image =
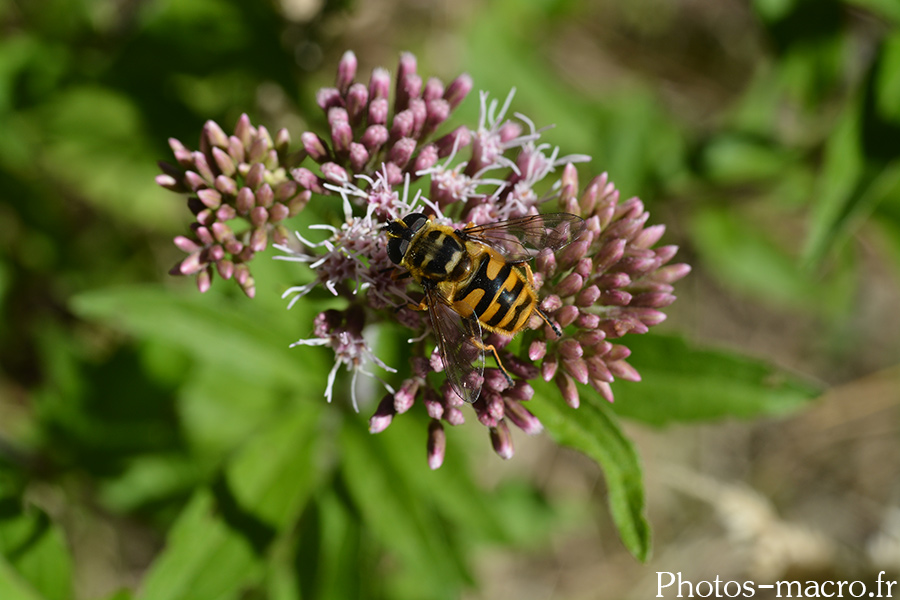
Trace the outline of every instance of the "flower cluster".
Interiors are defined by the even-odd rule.
[[[282,221],[297,214],[310,199],[312,192],[303,188],[289,176],[286,167],[291,161],[302,160],[301,156],[287,154],[291,139],[285,129],[278,131],[274,140],[264,126],[253,127],[247,115],[242,115],[230,137],[215,123],[209,120],[203,128],[199,151],[190,151],[175,138],[168,140],[177,164],[159,162],[163,173],[155,178],[158,184],[172,191],[189,194],[188,205],[196,220],[191,226],[191,235],[175,237],[175,245],[189,255],[172,268],[173,275],[196,275],[199,291],[204,292],[210,288],[214,270],[224,279],[234,279],[249,297],[255,296],[255,284],[247,265],[257,253],[266,249],[270,236],[276,243],[288,240],[288,232]],[[235,234],[233,221],[241,223],[242,230]]]
[[[370,363],[389,373],[397,372],[377,358],[363,334],[373,326],[393,320],[412,330],[410,371],[397,375],[396,390],[384,381],[385,393],[370,420],[370,432],[380,432],[420,401],[429,417],[427,453],[431,468],[442,465],[446,441],[444,426],[464,423],[464,404],[442,374],[444,367],[427,315],[412,309],[422,292],[410,280],[391,276],[396,266],[388,259],[384,224],[416,211],[432,215],[436,222],[461,228],[535,214],[547,203],[586,220],[582,235],[562,250],[538,255],[532,266],[541,309],[562,329],[561,337],[534,315],[516,351],[502,335],[490,334],[484,341],[496,347],[511,379],[498,368],[485,368],[480,396],[472,406],[479,421],[488,428],[495,452],[506,459],[513,455],[509,423],[532,435],[543,428],[526,406],[535,394],[529,380],[553,381],[570,407],[580,405],[579,385],[589,385],[610,402],[614,378],[637,381],[640,375],[627,361],[630,352],[618,339],[628,333],[643,333],[666,318],[661,309],[675,300],[672,284],[690,271],[687,264],[668,264],[678,249],[674,246],[654,247],[665,231],[662,225],[647,226],[648,214],[639,198],[624,200],[604,173],[580,188],[575,163],[590,159],[582,155],[560,156],[559,150],[541,141],[541,131],[524,115],[507,116],[513,93],[501,103],[480,93],[481,118],[476,128],[459,126],[441,135],[440,130],[473,87],[471,79],[463,74],[446,85],[435,77],[423,82],[412,54],[402,54],[394,83],[385,69],[375,68],[366,84],[356,81],[357,59],[348,51],[339,62],[336,86],[320,90],[316,98],[327,119],[329,134],[301,133],[302,151],[290,155],[288,135],[280,131],[273,141],[263,127],[255,128],[242,116],[232,137],[210,122],[204,130],[200,152],[188,152],[178,141],[171,142],[179,166],[164,165],[160,185],[193,194],[188,203],[197,217],[192,237],[178,237],[175,244],[190,254],[174,269],[181,274],[197,273],[201,290],[207,290],[214,266],[224,279],[233,276],[250,296],[254,287],[245,264],[272,238],[283,255],[275,258],[307,264],[314,274],[312,282],[286,290],[292,305],[318,286],[345,300],[346,309],[321,312],[313,325],[313,337],[294,344],[329,346],[336,356],[324,395],[331,400],[337,371],[342,364],[355,377]],[[315,243],[299,232],[289,240],[282,222],[320,195],[339,195],[344,209],[341,224],[311,226],[327,236]],[[226,222],[243,218],[248,228],[238,236]]]

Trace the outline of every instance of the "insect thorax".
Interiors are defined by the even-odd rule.
[[[436,226],[423,228],[416,236],[410,245],[404,257],[404,266],[415,276],[436,282],[445,281],[458,281],[464,278],[469,271],[471,262],[463,240],[449,228]]]

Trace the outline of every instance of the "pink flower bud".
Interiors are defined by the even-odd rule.
[[[243,146],[247,147],[251,142],[253,137],[256,133],[247,114],[243,113],[239,118],[235,126],[234,134],[240,141]]]
[[[439,419],[443,417],[444,411],[444,406],[438,394],[430,387],[426,387],[423,394],[423,403],[425,406],[427,414],[433,419]]]
[[[245,178],[245,184],[255,191],[264,181],[265,167],[261,163],[255,163],[250,168]]]
[[[507,399],[505,402],[505,412],[506,418],[528,435],[537,435],[543,431],[543,427],[540,421],[527,409],[520,403],[516,401]]]
[[[607,363],[609,370],[617,377],[624,380],[635,382],[641,381],[641,376],[635,368],[623,360],[618,361],[614,361]]]
[[[510,432],[505,421],[499,421],[496,426],[490,429],[490,436],[493,449],[499,456],[505,460],[512,458],[514,454],[514,449]]]
[[[573,272],[566,276],[555,288],[556,293],[561,297],[566,297],[574,295],[582,288],[583,282],[582,276]]]
[[[589,307],[595,304],[601,296],[601,291],[596,285],[592,285],[579,292],[575,299],[575,305],[582,307]]]
[[[336,163],[328,162],[322,165],[321,168],[322,173],[325,179],[332,183],[341,184],[345,183],[349,181],[349,177],[345,169]]]
[[[209,248],[207,252],[206,257],[207,262],[213,263],[223,259],[225,255],[225,251],[221,245],[217,244]]]
[[[309,201],[311,197],[311,193],[309,190],[305,190],[291,199],[288,205],[289,211],[289,216],[293,217],[303,209]]]
[[[346,104],[346,108],[350,123],[356,125],[360,123],[365,113],[368,103],[368,91],[365,85],[359,83],[355,83],[348,89]]]
[[[644,203],[637,197],[631,197],[616,206],[614,214],[614,220],[626,220],[638,218],[644,212]]]
[[[227,242],[235,237],[230,227],[224,223],[217,221],[211,225],[210,229],[216,241],[223,244]]]
[[[237,195],[237,185],[234,179],[225,175],[218,175],[215,180],[215,187],[222,195],[233,198]]]
[[[360,141],[370,154],[370,155],[375,153],[389,140],[389,131],[382,125],[370,125],[363,134]]]
[[[473,82],[471,77],[467,74],[461,74],[448,85],[444,93],[443,97],[449,104],[451,109],[455,109],[466,97],[473,87]]]
[[[319,136],[312,132],[303,132],[301,135],[301,142],[305,151],[315,162],[322,162],[326,160],[330,157],[326,142]]]
[[[600,250],[595,254],[594,265],[595,272],[601,273],[606,271],[613,265],[619,262],[624,255],[626,244],[626,240],[620,238],[607,241]]]
[[[657,224],[646,228],[639,232],[632,240],[632,245],[638,248],[650,248],[661,238],[665,231],[665,225]]]
[[[216,267],[217,271],[222,279],[227,280],[231,279],[234,271],[234,265],[233,261],[226,259],[222,259],[216,262]]]
[[[268,241],[268,235],[266,230],[264,227],[260,227],[253,230],[251,234],[249,246],[254,252],[261,252],[267,247]]]
[[[596,329],[601,319],[598,315],[584,312],[581,312],[575,322],[576,327],[583,329]]]
[[[595,380],[590,380],[590,386],[603,396],[608,402],[612,403],[614,400],[612,389],[608,382]]]
[[[536,340],[531,343],[529,347],[528,354],[529,358],[533,361],[537,361],[543,358],[546,354],[546,343],[540,340]]]
[[[256,138],[249,147],[248,153],[248,162],[253,163],[262,163],[266,158],[270,146],[267,140],[263,138]]]
[[[563,341],[559,344],[558,353],[564,358],[574,359],[583,356],[583,350],[580,344],[574,339],[569,338]]]
[[[353,140],[353,133],[349,123],[348,116],[344,109],[334,108],[329,111],[329,123],[331,127],[331,136],[335,153],[341,154],[346,153],[349,149],[349,145]]]
[[[544,298],[541,302],[540,307],[545,313],[553,313],[561,308],[563,304],[559,296],[554,294],[550,294]]]
[[[357,67],[357,59],[355,55],[351,50],[347,50],[343,55],[338,64],[336,83],[336,87],[341,93],[345,93],[355,79]]]
[[[250,221],[254,226],[258,228],[265,224],[268,220],[268,212],[265,207],[260,206],[256,206],[251,210],[250,215]]]
[[[211,153],[215,164],[219,171],[225,176],[232,177],[236,172],[236,166],[234,161],[226,151],[218,147],[213,147]],[[227,139],[225,148],[227,148]]]
[[[158,185],[169,190],[180,194],[186,190],[180,180],[173,176],[168,174],[156,175],[155,181]]]
[[[201,243],[205,246],[209,246],[215,242],[214,238],[208,227],[202,226],[192,228],[195,234]]]
[[[321,88],[316,95],[316,100],[319,107],[324,111],[326,111],[332,107],[343,106],[343,100],[340,91],[335,88]]]
[[[675,301],[675,296],[668,293],[647,292],[634,295],[631,302],[631,305],[636,307],[661,308],[669,305]]]
[[[585,240],[579,239],[570,244],[557,253],[557,262],[561,269],[566,269],[571,267],[577,263],[580,259],[587,254],[589,243]]]
[[[197,196],[206,207],[213,209],[218,208],[221,204],[222,199],[220,193],[213,189],[205,188],[197,191]]]
[[[286,128],[280,128],[276,133],[274,141],[274,145],[278,153],[282,154],[286,153],[289,149],[291,141],[290,135]]]
[[[452,406],[448,406],[445,410],[443,417],[445,421],[454,426],[462,425],[465,421],[464,414],[458,407]]]
[[[680,264],[668,265],[663,267],[656,271],[653,276],[655,280],[668,283],[673,283],[681,279],[690,273],[691,269],[690,265],[683,263],[678,263]]]
[[[614,378],[607,364],[601,356],[592,356],[585,361],[590,379],[599,381],[612,382]]]
[[[412,170],[415,175],[434,166],[438,160],[438,153],[436,145],[432,143],[425,146],[421,149],[416,157]]]
[[[584,384],[588,384],[588,371],[587,366],[584,360],[580,358],[564,358],[562,361],[563,368],[571,377],[580,383]]]
[[[228,137],[219,125],[212,120],[208,120],[204,125],[202,135],[208,142],[211,147],[227,148],[228,144]]]
[[[283,204],[279,203],[274,203],[268,210],[268,220],[272,223],[277,223],[288,217],[289,213],[289,208]]]
[[[400,138],[391,148],[388,155],[388,160],[401,169],[406,166],[412,156],[417,144],[415,139],[409,138]]]
[[[197,278],[196,281],[199,293],[206,293],[211,287],[211,280],[212,274],[211,270],[208,268],[197,274]]]
[[[207,181],[203,179],[200,175],[192,171],[186,171],[184,175],[184,181],[189,189],[195,192],[208,186]]]
[[[442,98],[445,89],[441,80],[432,76],[426,82],[422,93],[422,97],[426,102]]]
[[[580,313],[578,307],[571,305],[565,305],[558,310],[554,315],[557,323],[561,328],[565,328],[576,320]]]
[[[269,208],[272,204],[274,200],[274,193],[271,187],[268,183],[263,183],[255,193],[256,204],[258,207]]]
[[[205,267],[205,262],[202,258],[202,251],[198,251],[194,252],[180,262],[178,268],[181,275],[191,275],[196,273]]]
[[[412,111],[404,110],[396,114],[395,114],[390,131],[390,139],[398,139],[408,137],[412,134],[414,125],[414,116]]]
[[[373,69],[369,84],[369,96],[373,99],[387,99],[390,93],[390,88],[391,78],[389,73],[385,68],[378,67]]]
[[[195,252],[199,250],[200,246],[194,241],[184,236],[179,235],[175,237],[173,241],[178,248],[184,252],[189,253]]]
[[[393,396],[386,395],[381,400],[375,412],[369,421],[369,432],[374,434],[384,431],[391,423],[396,412],[394,408]]]
[[[229,155],[236,165],[245,162],[246,152],[243,144],[239,138],[233,135],[229,137],[229,141],[227,149]]]
[[[410,98],[408,109],[413,117],[413,124],[411,137],[418,138],[422,135],[423,130],[428,114],[425,102],[420,98]]]
[[[451,132],[440,138],[435,142],[440,158],[445,158],[449,156],[455,151],[467,146],[472,142],[472,136],[470,130],[464,126],[459,126]]]
[[[573,408],[578,408],[580,401],[576,383],[571,377],[560,370],[554,379],[566,403]]]
[[[442,465],[444,458],[446,446],[446,436],[442,424],[437,419],[433,419],[429,424],[427,449],[428,463],[430,469],[436,470]]]

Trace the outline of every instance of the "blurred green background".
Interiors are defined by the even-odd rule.
[[[688,579],[864,578],[881,569],[900,573],[900,463],[897,412],[900,396],[900,7],[896,0],[600,0],[478,1],[0,0],[0,599],[437,598],[645,598],[655,594],[656,571],[683,572]],[[158,160],[170,160],[169,136],[195,148],[203,122],[211,118],[229,130],[243,111],[272,131],[284,126],[294,135],[323,126],[314,90],[332,83],[336,62],[347,48],[359,56],[361,80],[377,65],[393,68],[402,49],[417,54],[420,73],[450,79],[464,70],[496,97],[517,89],[512,109],[530,117],[563,152],[593,155],[581,177],[606,171],[626,197],[638,194],[695,271],[679,284],[667,323],[640,340],[627,340],[644,383],[615,383],[615,407],[643,461],[647,515],[654,532],[654,556],[642,564],[623,545],[605,505],[615,457],[603,466],[544,437],[516,437],[517,457],[501,462],[475,421],[448,431],[448,457],[440,472],[426,469],[424,410],[401,416],[383,435],[366,432],[371,403],[356,415],[343,398],[327,406],[322,397],[330,352],[286,345],[307,335],[322,301],[302,302],[288,313],[279,294],[302,276],[297,266],[259,258],[253,264],[258,297],[250,302],[229,282],[200,297],[190,281],[166,275],[181,254],[170,242],[191,221],[183,199],[154,185]],[[473,92],[453,122],[475,124],[479,106]],[[320,217],[312,207],[292,224],[299,229]]]

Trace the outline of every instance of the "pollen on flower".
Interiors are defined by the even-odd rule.
[[[373,434],[385,430],[396,416],[418,408],[430,417],[425,455],[431,469],[443,464],[447,448],[447,426],[461,425],[470,409],[487,429],[495,452],[505,459],[514,455],[510,423],[528,434],[538,434],[543,426],[527,407],[529,402],[541,402],[532,383],[540,378],[555,385],[561,398],[574,409],[586,398],[612,400],[615,380],[640,381],[640,374],[628,362],[627,334],[642,334],[665,319],[664,308],[675,300],[673,284],[691,271],[687,264],[670,264],[678,248],[658,245],[666,227],[652,224],[643,203],[635,197],[623,201],[605,172],[581,186],[575,164],[589,161],[588,155],[568,154],[540,139],[546,128],[513,111],[514,89],[502,100],[480,91],[478,123],[450,125],[454,112],[473,88],[472,78],[463,73],[446,85],[436,77],[422,78],[414,55],[402,54],[393,83],[388,70],[376,67],[367,80],[357,80],[359,63],[349,50],[340,61],[334,86],[320,90],[315,97],[328,125],[321,131],[301,132],[299,149],[291,150],[286,130],[274,136],[242,115],[231,136],[211,121],[204,128],[199,151],[191,151],[175,139],[170,142],[176,164],[161,163],[159,185],[188,196],[188,206],[196,218],[189,234],[175,237],[175,246],[186,254],[172,273],[195,276],[201,292],[211,288],[213,274],[236,281],[250,297],[257,291],[248,264],[271,243],[280,254],[274,258],[304,265],[308,282],[285,289],[289,308],[321,287],[342,306],[320,312],[311,325],[313,334],[291,346],[323,346],[335,355],[323,392],[329,403],[338,392],[337,375],[342,366],[351,374],[349,394],[354,407],[375,405],[369,426]],[[396,264],[389,252],[386,225],[422,212],[434,223],[457,229],[556,211],[573,214],[583,229],[555,251],[536,252],[529,264],[538,309],[516,333],[525,339],[518,345],[498,333],[483,336],[495,349],[502,366],[489,356],[483,371],[467,370],[465,350],[479,347],[465,338],[475,327],[452,312],[450,300],[438,298],[440,313],[433,308],[435,292]],[[410,358],[406,367],[397,371],[378,358],[366,336],[375,328],[393,333]],[[309,230],[290,236],[284,222],[304,210],[316,211]],[[375,400],[367,389],[357,397],[357,377],[361,373],[381,381],[386,394]],[[439,333],[445,318],[459,319],[458,324]],[[527,255],[509,263],[510,269],[523,269]],[[471,410],[459,392],[473,389]],[[396,389],[370,370],[373,365],[396,385]],[[464,233],[467,244],[490,243]],[[454,336],[441,350],[437,336]]]

